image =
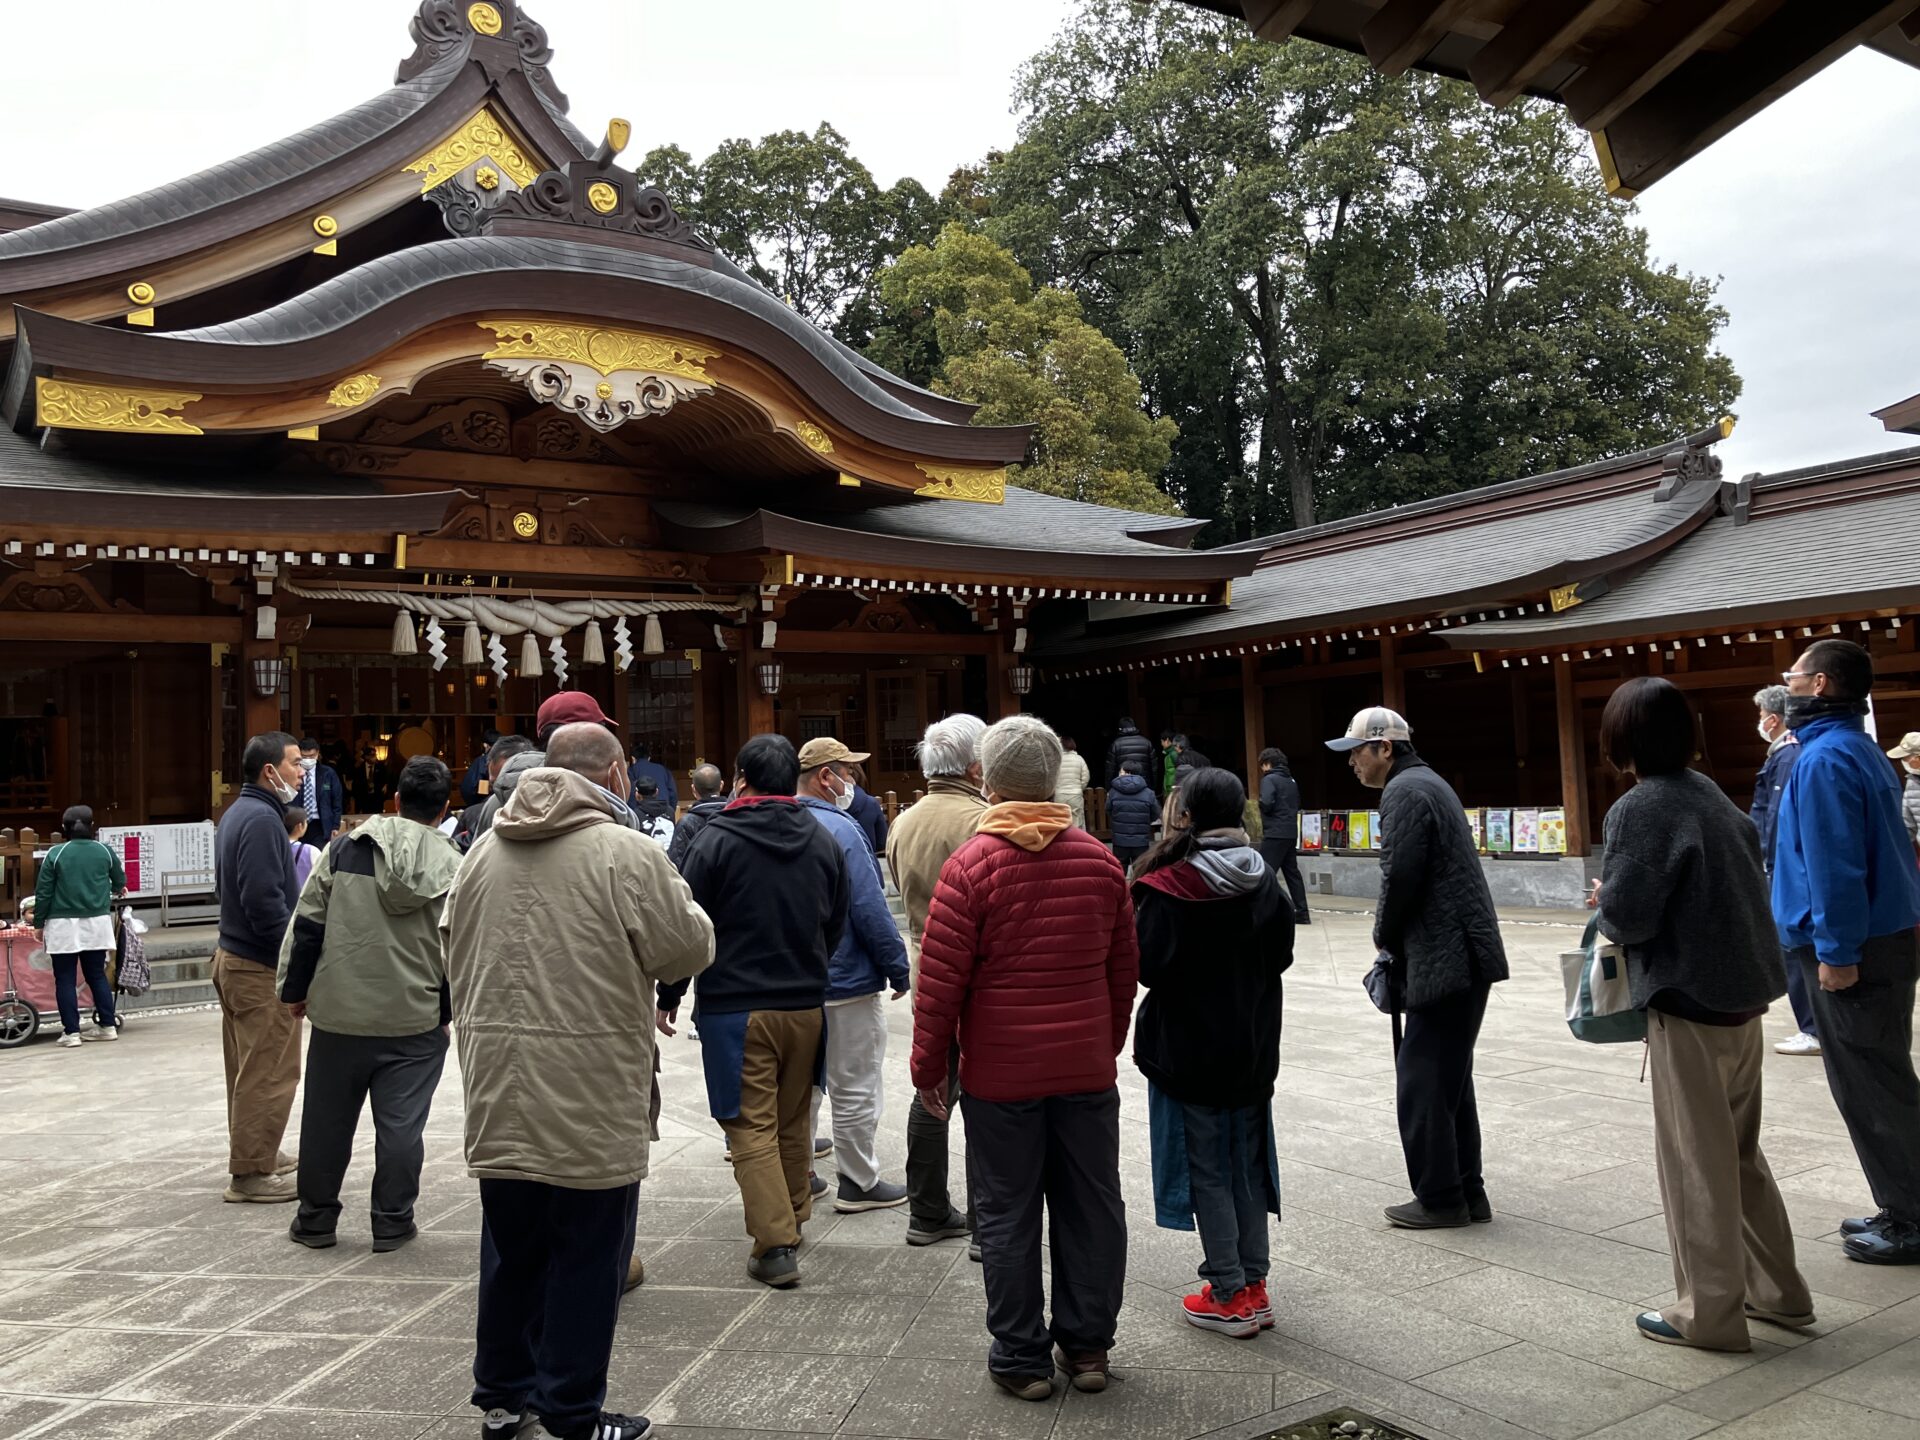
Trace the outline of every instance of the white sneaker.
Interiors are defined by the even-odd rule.
[[[1813,1036],[1799,1032],[1779,1042],[1773,1047],[1777,1054],[1798,1056],[1819,1056],[1822,1052],[1820,1042]]]
[[[118,1031],[116,1026],[97,1026],[93,1029],[83,1033],[80,1038],[84,1041],[116,1041],[118,1037]]]
[[[77,1048],[83,1044],[81,1036],[77,1033],[63,1033],[57,1042],[59,1048]]]

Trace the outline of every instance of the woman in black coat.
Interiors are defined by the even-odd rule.
[[[1279,1184],[1269,1107],[1278,1070],[1283,973],[1292,962],[1294,925],[1291,901],[1242,828],[1246,792],[1232,772],[1210,768],[1191,775],[1172,803],[1170,834],[1141,860],[1133,887],[1142,981],[1149,991],[1135,1022],[1134,1059],[1148,1079],[1157,1223],[1169,1229],[1200,1229],[1202,1292],[1183,1297],[1183,1315],[1193,1325],[1245,1339],[1274,1323],[1265,1283],[1269,1265],[1268,1214],[1279,1214]]]

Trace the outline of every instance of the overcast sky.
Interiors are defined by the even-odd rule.
[[[1920,391],[1920,72],[1870,52],[1855,52],[1657,185],[1639,204],[1658,260],[1722,279],[1720,297],[1732,319],[1721,340],[1745,381],[1738,432],[1722,449],[1730,475],[1810,464],[1896,445],[1867,412]],[[954,167],[1014,138],[1010,98],[1014,69],[1045,42],[1070,10],[1069,0],[972,0],[967,6],[875,0],[753,0],[687,5],[654,0],[536,0],[530,12],[549,28],[555,73],[581,129],[597,135],[611,114],[633,121],[632,155],[671,140],[702,156],[720,139],[832,122],[884,184],[909,173],[936,190]],[[0,94],[0,196],[72,205],[96,204],[188,174],[335,114],[384,88],[409,44],[410,0],[197,0],[192,6],[156,8],[149,0],[91,0],[84,5],[9,6],[9,74]]]

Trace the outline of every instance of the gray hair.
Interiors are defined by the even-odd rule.
[[[1787,707],[1788,691],[1783,684],[1773,684],[1762,688],[1753,694],[1753,702],[1762,712],[1784,719]]]
[[[962,713],[948,716],[930,725],[917,748],[917,757],[923,774],[927,779],[964,777],[977,758],[980,739],[987,727],[984,721],[974,715]]]
[[[1002,801],[1049,801],[1053,797],[1063,752],[1059,739],[1045,723],[1033,715],[1014,714],[998,722],[984,732],[979,745],[985,788]]]

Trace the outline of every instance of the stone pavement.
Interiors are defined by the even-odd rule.
[[[1405,1198],[1392,1109],[1388,1028],[1358,988],[1370,956],[1364,916],[1329,914],[1303,935],[1288,987],[1282,1076],[1275,1106],[1287,1214],[1274,1233],[1276,1331],[1242,1343],[1192,1330],[1175,1316],[1175,1297],[1195,1285],[1196,1238],[1152,1228],[1143,1082],[1124,1068],[1124,1177],[1132,1224],[1127,1300],[1114,1359],[1124,1380],[1105,1394],[1023,1405],[987,1386],[981,1276],[958,1243],[920,1251],[903,1245],[904,1211],[814,1221],[799,1290],[770,1294],[746,1278],[737,1196],[703,1100],[695,1041],[667,1042],[664,1133],[640,1207],[649,1283],[626,1302],[612,1374],[611,1404],[652,1415],[666,1436],[735,1440],[800,1432],[931,1440],[1250,1436],[1347,1404],[1433,1437],[1785,1440],[1817,1436],[1920,1437],[1920,1270],[1861,1267],[1837,1249],[1836,1220],[1871,1208],[1817,1061],[1768,1056],[1766,1151],[1781,1178],[1821,1318],[1810,1338],[1757,1324],[1752,1355],[1712,1355],[1648,1344],[1634,1335],[1633,1316],[1671,1291],[1639,1052],[1579,1045],[1560,1021],[1556,953],[1578,935],[1565,924],[1508,926],[1516,980],[1494,991],[1478,1067],[1494,1225],[1421,1235],[1387,1230],[1379,1207]],[[120,1044],[60,1052],[44,1041],[0,1059],[0,1435],[395,1440],[475,1434],[467,1405],[478,1240],[477,1191],[460,1164],[460,1088],[449,1073],[434,1113],[417,1243],[393,1255],[370,1255],[364,1216],[349,1210],[338,1249],[312,1253],[283,1238],[291,1208],[221,1205],[224,1135],[217,1016],[205,1011],[136,1019]],[[889,1068],[887,1161],[897,1176],[903,1152],[908,1012],[895,1007]]]

